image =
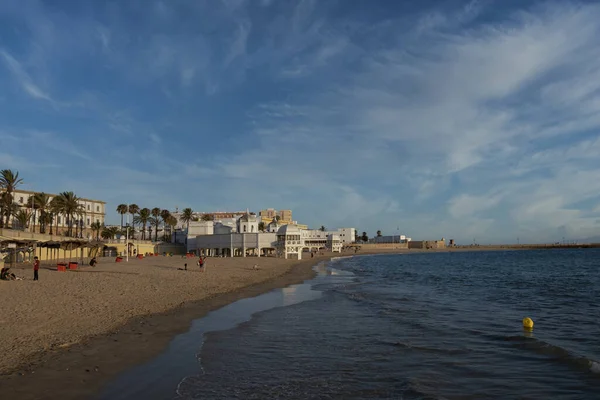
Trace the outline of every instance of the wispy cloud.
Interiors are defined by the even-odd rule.
[[[421,3],[376,2],[367,8],[348,2],[223,0],[219,2],[177,2],[153,1],[140,8],[133,2],[98,7],[98,13],[54,12],[41,3],[18,8],[18,1],[1,12],[22,29],[22,35],[3,41],[0,58],[11,78],[26,95],[0,110],[0,131],[23,134],[41,145],[38,154],[48,163],[55,152],[74,171],[72,180],[65,182],[102,196],[101,188],[124,187],[123,197],[141,194],[164,207],[187,204],[195,208],[255,208],[271,206],[294,209],[297,219],[313,225],[355,225],[368,232],[401,230],[414,237],[450,237],[469,242],[515,240],[555,240],[557,235],[588,236],[597,228],[600,139],[600,59],[600,6],[594,3],[550,2],[527,5],[472,1],[423,7]],[[83,164],[96,177],[93,185],[78,184]],[[32,113],[41,102],[57,105],[52,115]],[[17,142],[8,140],[14,163],[24,154]],[[68,99],[86,107],[64,107],[57,99]],[[167,182],[158,194],[156,181]]]
[[[23,68],[21,64],[9,53],[5,50],[0,50],[0,53],[7,67],[14,76],[18,83],[27,94],[34,98],[48,101],[52,103],[55,101],[51,97],[33,82],[31,78]]]

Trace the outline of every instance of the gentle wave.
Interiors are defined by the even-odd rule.
[[[579,356],[564,348],[544,341],[536,338],[523,336],[505,336],[504,340],[512,343],[513,347],[530,351],[541,355],[550,357],[554,361],[566,364],[578,369],[586,370],[595,374],[600,374],[600,363],[596,361],[583,356]]]

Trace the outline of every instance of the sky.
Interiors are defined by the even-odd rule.
[[[600,237],[600,6],[597,2],[474,1],[295,1],[287,0],[59,1],[3,0],[0,9],[0,167],[19,171],[24,189],[54,193],[73,190],[78,196],[107,201],[107,223],[119,223],[116,205],[126,203],[171,209],[189,207],[199,212],[291,208],[295,219],[312,227],[354,227],[369,234],[405,234],[416,239],[452,238],[463,244],[550,242]]]

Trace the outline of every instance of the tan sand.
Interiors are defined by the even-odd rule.
[[[33,268],[12,270],[16,275],[24,277],[23,281],[0,281],[0,303],[2,307],[0,318],[0,373],[5,373],[15,369],[35,355],[53,349],[68,346],[86,337],[113,331],[133,317],[167,311],[189,301],[205,299],[219,293],[228,292],[288,273],[295,261],[272,258],[207,258],[207,271],[202,273],[196,265],[196,259],[183,259],[179,256],[169,257],[158,256],[140,260],[131,258],[129,263],[116,263],[112,260],[101,261],[95,268],[87,266],[75,271],[58,272],[42,267],[39,273],[39,281],[33,281]],[[184,263],[188,264],[188,271],[177,269],[184,267]],[[260,270],[252,269],[255,264],[259,264]]]
[[[314,276],[312,266],[333,256],[349,256],[355,253],[346,252],[341,254],[328,254],[300,261],[271,258],[208,258],[207,271],[203,274],[196,265],[196,259],[183,259],[179,257],[153,257],[142,260],[131,259],[129,263],[116,263],[112,260],[102,260],[96,268],[87,266],[75,271],[57,272],[42,266],[39,282],[34,282],[32,268],[14,270],[24,281],[0,281],[0,302],[3,310],[0,314],[0,397],[7,395],[15,399],[78,399],[91,397],[108,381],[125,369],[149,360],[160,352],[176,334],[186,331],[193,319],[199,318],[209,312],[242,298],[254,296],[276,288],[301,282]],[[380,249],[376,251],[359,251],[356,255],[383,253],[412,253],[433,251],[421,250]],[[188,263],[188,271],[178,270]],[[256,263],[261,269],[253,270]]]

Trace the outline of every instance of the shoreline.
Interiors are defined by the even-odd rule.
[[[313,267],[321,262],[330,260],[330,254],[297,261],[291,261],[282,274],[229,291],[223,292],[204,298],[188,301],[166,311],[131,317],[124,325],[103,333],[86,337],[78,342],[61,346],[29,356],[19,365],[0,375],[1,394],[7,398],[22,399],[73,399],[92,398],[99,393],[103,386],[122,372],[134,366],[147,362],[162,352],[174,336],[187,331],[194,320],[201,318],[210,312],[241,299],[253,297],[276,289],[303,282],[316,276]]]
[[[132,317],[127,319],[125,323],[99,333],[93,333],[74,343],[67,343],[44,350],[21,360],[20,365],[0,373],[0,386],[3,394],[11,394],[12,398],[27,399],[59,398],[64,399],[92,398],[99,393],[103,386],[125,370],[148,361],[160,354],[176,335],[187,331],[194,320],[201,318],[210,312],[241,299],[252,297],[277,289],[300,283],[313,278],[315,274],[313,267],[321,262],[337,258],[356,257],[373,255],[412,254],[450,252],[527,250],[527,248],[508,249],[504,248],[447,248],[443,249],[380,249],[355,253],[331,253],[301,260],[289,260],[289,264],[278,266],[285,271],[258,282],[213,294],[206,297],[187,300],[166,310]],[[220,259],[216,258],[211,263],[216,263]],[[66,378],[70,384],[63,384]]]

